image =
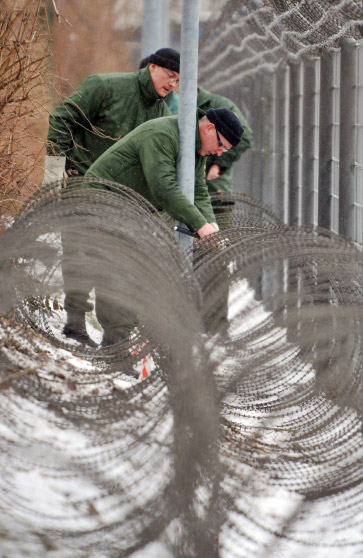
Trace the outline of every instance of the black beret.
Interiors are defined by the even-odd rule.
[[[180,56],[179,52],[171,48],[161,48],[154,53],[149,56],[148,63],[153,63],[160,66],[168,69],[175,72],[180,73]]]
[[[237,116],[231,110],[224,108],[219,108],[215,109],[209,109],[206,113],[208,120],[213,123],[218,131],[224,136],[226,140],[234,146],[238,145],[242,139],[244,129],[241,124]]]
[[[145,57],[141,60],[139,65],[139,69],[143,69],[144,68],[148,65],[150,56],[146,56],[148,57]]]

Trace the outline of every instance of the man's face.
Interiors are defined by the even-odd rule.
[[[154,88],[156,92],[159,96],[163,98],[171,92],[179,83],[179,73],[157,65],[153,63],[149,63],[149,69]]]
[[[202,148],[198,150],[198,154],[202,156],[215,155],[219,156],[225,151],[231,148],[232,146],[224,137],[224,136],[216,131],[214,124],[209,122],[205,124],[200,125],[200,135],[202,144]]]

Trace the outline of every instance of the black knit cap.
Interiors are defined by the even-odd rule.
[[[234,146],[238,145],[242,139],[244,129],[241,124],[238,118],[231,110],[224,108],[219,108],[215,109],[209,109],[206,113],[208,120],[213,123],[218,131],[223,135],[226,140]]]
[[[144,68],[148,65],[150,56],[146,56],[148,57],[145,57],[141,60],[139,65],[139,69],[143,69]]]
[[[168,69],[175,72],[180,73],[180,56],[179,52],[171,48],[161,48],[154,53],[149,56],[148,63],[153,63],[160,66]]]

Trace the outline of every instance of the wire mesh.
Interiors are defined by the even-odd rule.
[[[339,236],[323,230],[286,227],[265,205],[244,195],[212,200],[225,212],[225,225],[214,239],[195,243],[191,253],[180,253],[169,222],[128,189],[106,181],[96,181],[107,190],[79,188],[81,180],[73,180],[65,190],[57,182],[32,198],[0,241],[2,270],[0,379],[1,449],[0,513],[2,526],[1,549],[5,556],[154,556],[306,556],[334,555],[357,556],[363,551],[361,531],[362,475],[362,345],[363,267],[362,254]],[[72,233],[78,246],[76,284],[86,276],[104,284],[112,302],[121,310],[132,308],[142,317],[128,341],[109,347],[87,348],[62,336],[62,235]],[[133,378],[134,349],[153,356],[154,368],[146,379]]]
[[[244,80],[253,78],[260,72],[274,72],[280,66],[290,62],[297,62],[305,55],[319,55],[338,45],[340,39],[344,37],[359,39],[363,37],[363,8],[360,1],[350,0],[305,0],[301,1],[287,0],[244,1],[240,2],[229,0],[218,19],[205,26],[200,49],[199,64],[199,79],[208,89],[225,91]]]

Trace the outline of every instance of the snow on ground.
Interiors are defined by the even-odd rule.
[[[287,414],[275,411],[274,405],[299,393],[306,394],[316,377],[312,365],[296,361],[297,347],[287,343],[285,330],[273,327],[253,342],[253,347],[247,345],[232,355],[218,341],[218,336],[206,341],[217,364],[216,378],[223,386],[252,351],[268,349],[271,343],[285,348],[278,358],[274,357],[267,363],[274,371],[276,393],[267,391],[251,402],[241,389],[227,394],[222,401],[221,416],[240,432],[236,440],[237,449],[221,441],[222,456],[227,470],[221,486],[233,504],[220,531],[221,558],[277,557],[348,558],[362,550],[360,526],[363,519],[363,510],[359,510],[359,485],[348,489],[333,496],[306,502],[301,487],[324,481],[319,456],[307,446],[294,444],[296,425],[309,422],[323,412],[331,424],[319,434],[321,443],[332,441],[332,429],[336,428],[336,437],[341,437],[341,468],[361,461],[363,447],[360,421],[352,409],[340,409],[321,394],[304,400],[301,406],[297,395]],[[0,480],[0,519],[5,534],[0,543],[3,557],[39,556],[47,546],[35,533],[43,533],[51,548],[46,553],[52,558],[75,556],[114,556],[107,546],[103,552],[96,544],[94,554],[70,546],[68,537],[63,548],[52,544],[52,531],[79,534],[92,532],[127,520],[136,502],[150,501],[162,491],[170,477],[170,453],[163,443],[171,438],[172,418],[169,414],[155,424],[151,444],[136,443],[132,436],[119,440],[108,439],[100,447],[88,432],[78,430],[72,422],[58,416],[44,402],[24,397],[10,390],[0,392],[0,446],[5,449],[0,458],[2,474]],[[6,358],[19,368],[31,369],[39,381],[68,401],[72,401],[73,394],[64,389],[65,382],[84,373],[97,374],[97,384],[82,384],[83,398],[94,393],[107,396],[113,389],[126,390],[141,381],[125,375],[113,383],[104,371],[69,350],[57,348],[41,339],[27,346],[23,336],[14,332],[14,338],[24,345],[25,353],[17,350],[16,346],[3,349]],[[229,302],[230,340],[235,343],[245,333],[269,322],[270,317],[245,281],[239,281],[231,288]],[[132,558],[172,558],[167,543],[160,539],[131,554]],[[90,461],[88,475],[82,466],[92,456],[109,456],[109,463]],[[88,320],[89,335],[97,342],[101,340],[102,332]],[[114,482],[116,489],[114,494],[104,492],[101,481]],[[336,465],[327,461],[325,474],[336,475]],[[59,315],[51,326],[55,335],[60,336]],[[295,375],[286,374],[289,362],[295,362]],[[344,508],[346,500],[351,502],[353,518]],[[122,455],[131,448],[130,459],[123,461]],[[239,320],[247,306],[249,310],[247,319]],[[313,443],[315,434],[312,430],[308,440]],[[351,436],[357,439],[351,452]],[[119,495],[129,494],[129,503]],[[352,436],[345,433],[353,428]],[[328,459],[328,448],[323,457]]]

